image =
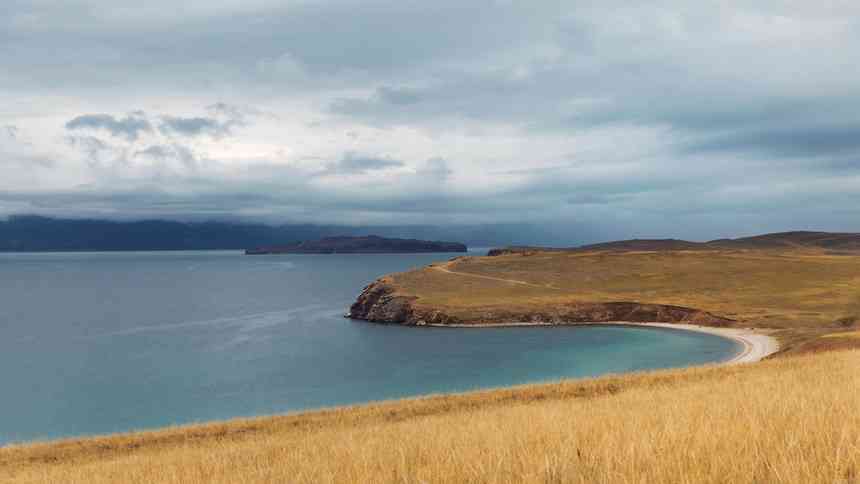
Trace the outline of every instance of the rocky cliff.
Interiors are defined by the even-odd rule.
[[[393,323],[409,325],[444,324],[456,324],[463,323],[458,319],[436,310],[418,309],[415,303],[416,297],[398,295],[390,281],[385,278],[381,278],[366,287],[356,301],[350,308],[348,315],[350,318],[383,323]]]
[[[476,325],[506,323],[565,324],[577,324],[599,322],[650,322],[683,323],[716,326],[729,326],[735,321],[700,310],[679,306],[625,302],[580,303],[549,306],[540,311],[520,311],[509,309],[486,308],[463,318],[448,314],[443,310],[423,306],[417,303],[417,297],[398,294],[390,279],[382,278],[367,286],[352,306],[347,317],[374,322],[410,325]]]

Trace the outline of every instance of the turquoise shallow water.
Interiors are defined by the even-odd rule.
[[[739,349],[733,341],[711,335],[672,330],[606,326],[460,329],[414,328],[378,325],[344,319],[342,315],[364,285],[378,276],[450,258],[449,254],[395,255],[311,255],[245,256],[237,252],[165,252],[153,253],[0,254],[0,444],[18,441],[130,430],[240,416],[258,415],[432,393],[448,392],[618,372],[691,365],[731,358]]]

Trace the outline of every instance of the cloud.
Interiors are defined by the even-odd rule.
[[[24,171],[28,171],[32,169],[48,169],[56,166],[56,161],[50,155],[37,151],[32,143],[27,140],[23,133],[17,126],[8,125],[0,128],[0,174],[5,174],[9,178],[13,179]],[[13,171],[6,174],[4,170],[4,165],[6,170]]]
[[[405,163],[401,161],[377,157],[365,156],[354,153],[346,153],[341,159],[336,162],[329,164],[325,172],[327,174],[347,175],[354,174],[364,174],[368,172],[401,167],[405,166]]]
[[[218,102],[207,106],[206,109],[214,114],[226,117],[235,120],[243,120],[247,114],[258,114],[261,112],[255,108],[237,106],[222,102]]]
[[[206,107],[206,110],[216,117],[232,121],[238,125],[245,125],[249,123],[248,119],[257,117],[272,120],[277,120],[278,116],[273,113],[253,106],[245,105],[239,105],[222,102],[217,102]]]
[[[92,163],[98,163],[102,157],[102,155],[110,150],[110,146],[102,140],[93,136],[68,136],[66,140],[68,144],[79,149],[85,154],[87,159]]]
[[[195,117],[188,118],[184,117],[162,116],[159,130],[162,134],[169,135],[177,134],[183,136],[193,137],[197,136],[206,135],[216,138],[220,138],[231,135],[234,127],[242,124],[235,120],[223,122],[213,118]]]
[[[138,151],[134,154],[137,156],[147,156],[153,158],[160,159],[164,159],[168,157],[172,154],[172,150],[165,146],[159,145],[154,145]]]
[[[214,117],[191,116],[179,116],[164,114],[158,116],[158,133],[170,137],[175,136],[190,137],[207,136],[218,139],[232,135],[235,128],[248,125],[247,117],[264,116],[264,112],[248,107],[241,107],[220,102],[207,106],[207,111],[213,113]],[[142,134],[156,134],[150,117],[144,111],[135,111],[124,117],[119,117],[109,114],[89,114],[77,116],[65,123],[65,128],[70,131],[83,130],[105,130],[114,137],[122,138],[130,142],[136,142]]]
[[[825,126],[779,127],[772,130],[748,130],[721,135],[693,143],[685,147],[690,152],[749,152],[767,156],[805,158],[838,157],[843,155],[860,156],[860,126],[829,125]]]
[[[397,105],[403,105],[414,104],[421,101],[420,91],[404,88],[395,88],[383,86],[377,89],[377,97],[382,102]]]
[[[426,220],[538,221],[548,225],[587,220],[621,235],[715,237],[747,232],[815,226],[824,229],[857,230],[858,164],[860,157],[860,66],[851,55],[860,47],[860,6],[850,3],[821,6],[799,2],[734,3],[661,0],[644,5],[618,0],[602,2],[462,2],[447,0],[418,5],[381,0],[314,2],[190,2],[177,17],[166,0],[153,0],[140,9],[102,0],[68,3],[11,1],[0,18],[0,62],[5,68],[0,84],[0,126],[17,126],[14,135],[0,127],[0,190],[25,190],[33,203],[52,198],[48,193],[72,193],[79,184],[90,186],[87,197],[70,197],[56,209],[139,214],[150,210],[166,217],[190,212],[317,221],[393,221],[418,224]],[[23,169],[21,160],[54,160],[51,169]],[[165,190],[177,198],[158,206]]]
[[[91,129],[96,130],[107,130],[112,136],[119,137],[123,137],[130,141],[137,140],[141,133],[148,133],[152,132],[152,125],[142,113],[133,113],[123,118],[117,118],[108,114],[90,114],[78,116],[72,119],[65,124],[66,129],[71,130]]]
[[[198,160],[197,156],[191,148],[178,143],[173,143],[168,145],[152,145],[145,148],[134,153],[135,158],[143,158],[163,162],[167,162],[175,160],[181,163],[184,168],[192,171],[198,168]]]
[[[426,177],[431,180],[435,180],[439,182],[443,182],[449,178],[453,171],[449,169],[448,164],[444,159],[436,157],[429,159],[418,169],[417,173],[421,178]]]

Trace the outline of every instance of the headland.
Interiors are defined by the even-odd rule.
[[[354,237],[346,236],[328,237],[313,241],[308,241],[285,245],[247,249],[245,254],[252,255],[285,254],[371,254],[394,253],[462,253],[467,252],[467,245],[455,242],[428,241],[413,239],[385,238],[372,235],[368,236]]]
[[[813,232],[792,232],[737,239],[725,239],[704,243],[669,240],[634,240],[563,249],[512,247],[490,251],[490,257],[460,257],[407,272],[384,276],[366,287],[349,310],[349,317],[375,322],[422,326],[478,326],[494,324],[525,324],[654,323],[753,331],[777,339],[781,355],[860,346],[860,340],[841,336],[855,330],[860,318],[860,235]]]

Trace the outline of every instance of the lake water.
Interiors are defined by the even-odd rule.
[[[450,329],[389,326],[347,320],[341,317],[364,286],[378,276],[450,258],[450,254],[392,255],[304,255],[246,256],[237,252],[156,252],[150,253],[92,253],[0,254],[0,444],[26,440],[130,430],[234,417],[277,413],[367,401],[638,370],[689,365],[727,359],[737,352],[736,343],[716,336],[681,331],[622,327]]]

